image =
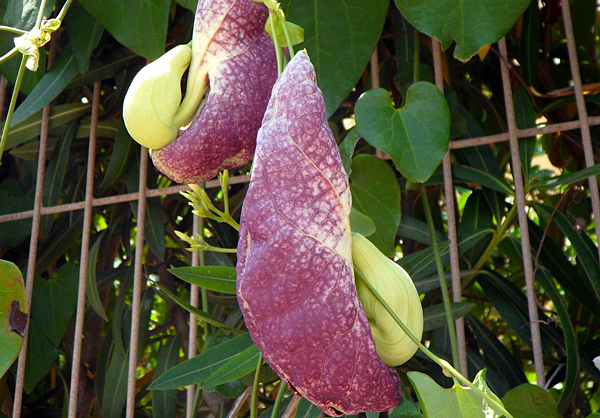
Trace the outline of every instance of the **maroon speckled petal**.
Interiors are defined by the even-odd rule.
[[[317,88],[314,68],[305,52],[299,52],[276,82],[258,137],[251,181],[242,212],[237,270],[237,294],[249,332],[270,366],[294,389],[329,415],[354,414],[364,411],[384,411],[399,403],[399,379],[395,370],[386,366],[377,355],[367,319],[355,289],[351,256],[351,233],[348,218],[351,206],[351,193],[334,138],[328,126],[322,92]]]
[[[269,36],[263,29],[269,13],[264,5],[247,0],[199,0],[196,16],[194,42],[200,42],[206,47],[201,66],[203,70],[209,69],[210,91],[203,107],[190,126],[168,145],[159,150],[152,151],[152,159],[156,167],[174,181],[181,183],[196,183],[208,180],[224,169],[238,167],[245,164],[251,159],[254,152],[256,136],[277,74],[275,50]]]

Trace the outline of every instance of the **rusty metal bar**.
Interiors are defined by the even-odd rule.
[[[94,172],[98,121],[100,102],[100,81],[94,83],[92,106],[92,110],[90,130],[90,138],[88,148],[88,162],[86,176],[86,186],[84,216],[82,235],[79,276],[79,282],[76,317],[72,360],[71,383],[69,399],[69,405],[68,418],[74,418],[77,416],[77,409],[79,389],[79,379],[81,367],[81,356],[83,340],[83,330],[85,317],[87,276],[88,272],[88,262],[92,224],[94,176]]]
[[[141,148],[138,209],[136,217],[137,224],[136,239],[136,247],[134,259],[134,282],[132,299],[131,303],[132,313],[129,352],[127,397],[126,418],[134,418],[136,383],[136,377],[139,331],[139,323],[141,311],[141,299],[143,272],[143,266],[142,262],[144,249],[144,236],[147,184],[148,156],[148,151],[146,147]]]
[[[49,131],[50,106],[49,104],[43,107],[40,131],[40,143],[39,147],[37,173],[34,200],[34,204],[29,251],[26,275],[26,297],[27,309],[30,311],[33,294],[34,278],[41,219],[41,211],[43,207],[43,190],[44,186],[47,143]],[[13,418],[17,418],[21,417],[24,382],[29,337],[30,317],[23,333],[24,340],[19,354],[15,387],[15,393],[13,403]],[[47,66],[48,70],[52,67],[56,54],[56,40],[52,39],[50,43],[50,51]],[[6,91],[6,85],[1,86],[4,94]],[[2,103],[4,103],[4,97],[2,97]]]
[[[112,204],[133,201],[139,199],[139,192],[124,194],[100,198],[96,198],[92,200],[92,206],[97,207]],[[42,208],[41,213],[43,215],[62,213],[77,210],[84,209],[85,205],[85,201],[65,204],[55,206]],[[188,185],[178,185],[165,188],[147,190],[146,195],[147,198],[176,194],[189,189]],[[33,210],[29,210],[0,216],[0,223],[30,218],[33,216]],[[227,181],[229,185],[245,183],[249,182],[249,175],[240,175],[231,178]],[[206,188],[211,188],[220,187],[219,179],[206,181]]]
[[[511,156],[512,173],[514,182],[518,219],[520,229],[523,264],[525,279],[529,318],[531,329],[532,345],[534,365],[536,373],[537,383],[540,387],[545,387],[545,375],[539,323],[537,298],[535,290],[529,233],[525,201],[524,187],[518,143],[517,130],[509,71],[505,37],[498,42],[501,55],[506,59],[501,59],[501,68],[504,98],[509,134],[509,141]]]
[[[197,345],[198,329],[197,316],[190,312],[189,322],[188,359],[195,357],[197,354]],[[194,411],[192,410],[196,391],[196,385],[189,385],[187,388],[186,409],[187,413],[187,418],[193,418]],[[191,285],[190,292],[190,304],[195,307],[199,307],[199,288],[195,285]],[[200,233],[200,219],[198,215],[193,215],[193,221],[192,236],[196,236],[196,234]],[[200,265],[200,252],[195,250],[192,254],[192,266],[196,266]]]
[[[462,298],[457,231],[457,219],[455,211],[455,194],[453,186],[450,153],[449,149],[443,159],[444,193],[446,204],[448,235],[450,243],[450,265],[452,281],[452,294],[454,302],[461,302]],[[468,369],[465,332],[464,323],[464,318],[460,318],[455,321],[456,334],[459,362],[459,370],[462,375],[468,377]],[[435,79],[436,85],[443,94],[444,91],[444,83],[441,62],[441,51],[439,41],[432,37],[432,45]]]
[[[594,153],[591,140],[590,127],[583,91],[573,30],[573,26],[570,11],[570,6],[568,1],[562,1],[562,8],[564,20],[565,31],[569,56],[570,66],[574,87],[575,96],[578,113],[578,119],[582,122],[580,127],[584,152],[586,167],[590,167],[594,165]],[[590,195],[594,217],[594,226],[596,237],[600,237],[600,197],[597,178],[595,175],[588,178],[590,191]],[[600,245],[598,245],[598,256],[600,260]]]

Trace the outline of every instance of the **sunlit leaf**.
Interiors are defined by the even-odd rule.
[[[17,266],[8,261],[0,260],[0,297],[0,344],[2,348],[0,351],[0,378],[12,364],[18,356],[23,340],[22,334],[28,320],[25,291],[25,287],[22,275]]]

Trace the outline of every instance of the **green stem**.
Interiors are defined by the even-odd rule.
[[[59,20],[62,22],[67,12],[73,1],[74,0],[67,0],[61,9],[58,16],[57,15],[57,20]]]
[[[197,413],[199,405],[201,398],[201,394],[202,390],[201,385],[197,385],[192,405],[192,408],[190,416],[193,418],[196,416],[196,411]]]
[[[282,52],[278,43],[276,34],[275,27],[273,20],[276,18],[275,13],[271,10],[269,10],[269,21],[271,28],[271,33],[273,34],[272,38],[274,45],[276,53],[277,59],[278,74],[281,74],[283,70],[283,61]]]
[[[285,21],[281,23],[283,31],[287,44],[288,50],[290,55],[290,59],[291,59],[295,56],[294,50],[290,36],[286,26]]]
[[[251,401],[251,405],[250,418],[257,418],[258,389],[259,385],[260,374],[262,363],[262,355],[260,352],[259,355],[254,380]]]
[[[415,83],[419,82],[420,78],[420,32],[415,29],[414,37],[415,35],[414,44],[414,51],[413,82]]]
[[[40,6],[35,24],[34,29],[39,29],[41,25],[43,18],[43,13],[46,6],[47,0],[42,0]]]
[[[279,389],[273,408],[271,416],[271,418],[277,418],[281,403],[284,395],[286,391],[287,387],[286,383],[282,380],[280,382]]]
[[[23,78],[25,70],[25,65],[28,58],[23,54],[19,68],[17,76],[11,98],[6,119],[4,125],[0,142],[0,162],[5,148],[8,135],[9,129],[12,119]]]
[[[209,314],[209,306],[207,289],[203,288],[200,289],[201,293],[202,310],[207,314]],[[204,234],[204,217],[198,217],[198,232],[202,237]],[[199,265],[203,267],[206,263],[205,256],[205,251],[199,251]],[[208,323],[204,322],[203,333],[205,341],[210,334],[210,328]],[[198,186],[204,188],[206,184],[203,183]]]
[[[6,61],[11,58],[18,53],[18,51],[17,47],[13,47],[12,49],[1,57],[0,58],[0,64],[4,63]]]
[[[478,388],[471,382],[463,376],[445,360],[440,358],[434,354],[424,345],[415,336],[391,308],[384,299],[364,276],[357,270],[355,270],[355,276],[365,284],[380,303],[405,333],[428,357],[442,368],[452,374],[452,377],[464,384],[484,398],[487,401],[504,414],[506,418],[514,418],[503,406],[503,405]]]
[[[442,294],[451,345],[453,362],[455,368],[460,368],[457,344],[455,325],[451,307],[451,303],[446,283],[445,276],[438,244],[435,233],[435,229],[425,186],[422,182],[420,185],[423,206],[431,238],[433,251],[440,283],[440,289]]]
[[[21,35],[22,35],[28,32],[26,31],[8,26],[6,26],[0,25],[0,30],[15,33]]]

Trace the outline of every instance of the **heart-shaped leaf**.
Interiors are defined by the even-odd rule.
[[[152,152],[152,159],[156,167],[174,181],[181,183],[197,183],[210,179],[222,170],[244,165],[252,158],[256,142],[256,137],[277,73],[275,51],[269,35],[263,29],[269,13],[264,5],[247,0],[221,1],[201,0],[198,5],[194,35],[193,57],[190,67],[202,85],[207,76],[210,83],[210,90],[197,116],[187,129],[181,131],[178,137],[163,148]],[[195,64],[196,50],[203,52],[199,57],[200,62]]]
[[[530,0],[499,1],[495,0],[439,0],[433,1],[411,0],[394,0],[405,18],[421,32],[439,39],[444,49],[448,48],[454,39],[457,43],[454,55],[459,60],[466,61],[476,54],[482,46],[496,42],[510,30],[529,5]]]
[[[376,89],[366,92],[359,100],[355,109],[357,126],[364,138],[373,146],[389,154],[400,172],[410,181],[417,183],[425,182],[436,170],[448,148],[450,131],[450,112],[444,96],[433,84],[426,82],[418,82],[411,86],[407,92],[405,105],[399,109],[395,109],[389,93],[383,89]]]
[[[399,400],[399,381],[396,372],[384,364],[377,354],[366,315],[358,299],[354,282],[351,252],[350,210],[351,196],[347,178],[335,140],[328,125],[323,97],[316,84],[315,72],[306,52],[300,51],[290,62],[275,84],[258,138],[251,181],[242,211],[238,249],[237,280],[238,300],[251,336],[272,369],[294,389],[329,415],[354,414],[364,411],[383,411],[395,406]]]
[[[26,301],[25,288],[21,272],[16,265],[8,261],[0,260],[0,348],[0,377],[2,377],[6,371],[12,364],[18,355],[23,341],[22,333],[24,332],[28,319]]]

